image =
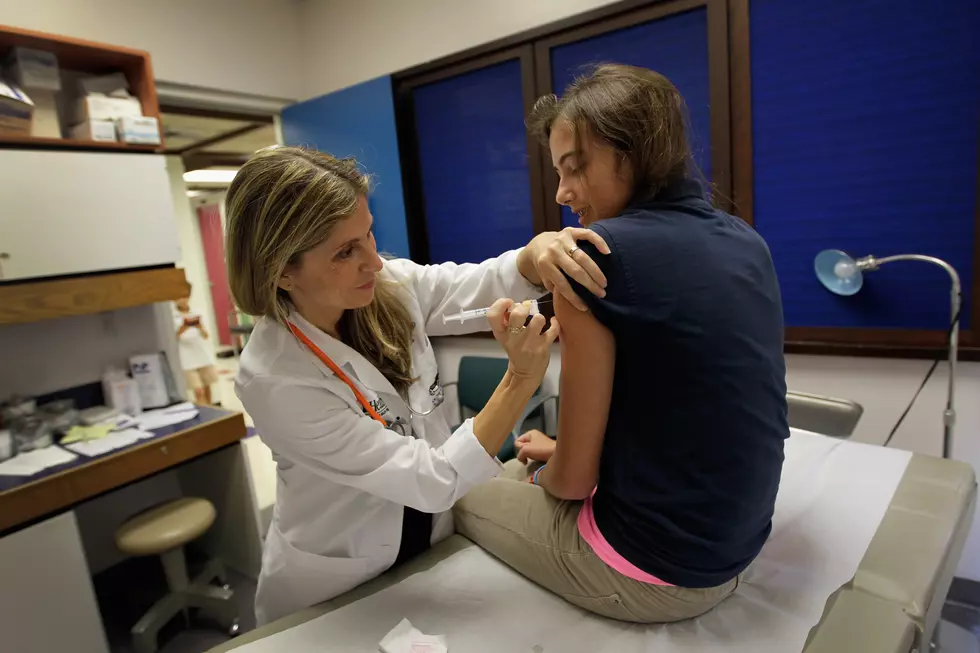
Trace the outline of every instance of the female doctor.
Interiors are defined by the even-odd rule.
[[[547,287],[585,309],[564,278],[563,271],[602,297],[605,279],[593,261],[575,246],[576,239],[589,239],[603,252],[606,244],[593,232],[577,229],[540,234],[525,247],[479,264],[420,266],[406,260],[383,261],[377,254],[367,201],[368,181],[353,161],[299,148],[277,147],[260,151],[239,170],[227,194],[227,260],[231,290],[240,309],[260,317],[243,353],[235,390],[277,463],[277,501],[265,545],[256,598],[256,619],[262,624],[346,592],[453,533],[451,506],[471,488],[496,476],[502,467],[494,457],[543,377],[559,327],[555,320],[546,331],[542,315],[527,321],[528,308],[500,297],[522,300],[540,296]],[[509,357],[508,371],[485,408],[453,432],[439,406],[444,398],[429,337],[473,331],[475,323],[444,325],[442,315],[492,304],[489,326]]]

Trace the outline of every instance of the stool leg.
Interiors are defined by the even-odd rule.
[[[187,604],[185,595],[169,594],[155,603],[153,607],[143,616],[131,630],[135,653],[155,653],[157,649],[157,636],[161,628],[165,625],[179,612],[186,610]]]
[[[208,561],[204,569],[193,581],[193,585],[203,585],[210,584],[212,580],[218,579],[224,585],[228,584],[227,575],[224,565],[221,560],[214,558]]]
[[[202,609],[212,616],[225,628],[232,628],[238,621],[239,617],[236,604],[234,602],[234,591],[213,586],[208,584],[194,584],[187,589],[185,594],[188,606]]]
[[[177,547],[166,552],[160,555],[170,591],[175,594],[180,594],[184,592],[190,584],[188,578],[186,567],[186,563],[182,547]],[[183,617],[185,627],[190,627],[190,620],[186,604],[181,610]]]
[[[182,548],[178,547],[160,555],[170,591],[177,593],[183,591],[189,585],[184,554]]]

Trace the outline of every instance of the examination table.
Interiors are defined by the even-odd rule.
[[[805,653],[837,653],[848,651],[867,653],[906,653],[927,651],[971,523],[976,499],[976,484],[972,467],[963,463],[913,454],[904,474],[853,579],[831,595],[818,624],[811,629],[804,649]],[[223,653],[314,619],[372,595],[475,545],[460,536],[454,536],[397,570],[386,574],[342,596],[252,631],[215,649],[212,653]],[[318,650],[330,651],[329,641]]]
[[[817,624],[810,629],[803,649],[804,653],[839,653],[851,651],[866,653],[925,653],[939,621],[945,598],[966,542],[974,514],[977,493],[975,473],[969,464],[911,453],[903,473],[894,477],[894,495],[882,502],[883,516],[862,556],[854,557],[857,570],[851,579],[829,595]],[[306,623],[394,587],[418,573],[428,572],[441,562],[476,546],[458,534],[439,544],[420,557],[337,598],[266,625],[214,649],[211,653],[224,653]],[[853,432],[862,408],[853,402],[798,393],[789,393],[790,417],[792,426],[845,438]],[[331,651],[328,640],[318,650]]]

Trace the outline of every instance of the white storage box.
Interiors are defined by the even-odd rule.
[[[115,123],[111,121],[95,120],[90,120],[76,125],[71,128],[71,137],[75,139],[105,142],[116,142],[117,140]]]
[[[161,143],[158,120],[154,117],[123,117],[116,120],[117,139],[121,142],[132,144],[140,144],[157,145]]]
[[[0,81],[0,134],[26,137],[30,135],[34,109],[34,104],[30,97],[14,86]]]
[[[5,75],[22,89],[36,90],[57,91],[61,90],[61,83],[57,57],[54,53],[25,47],[13,47],[10,52],[5,63]]]
[[[81,123],[90,120],[114,120],[125,117],[142,117],[142,107],[139,99],[131,97],[125,98],[119,98],[96,94],[90,94],[81,97],[76,101],[73,124]]]
[[[31,128],[31,136],[47,138],[62,138],[61,127],[58,110],[57,97],[57,91],[43,90],[31,90],[31,96],[34,106],[33,122]]]

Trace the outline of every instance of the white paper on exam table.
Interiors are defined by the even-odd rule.
[[[192,402],[186,402],[168,407],[146,411],[136,417],[138,428],[147,431],[177,424],[187,421],[195,417],[200,413],[198,409]]]
[[[131,445],[142,439],[152,438],[155,434],[137,429],[131,428],[112,432],[101,438],[92,440],[86,440],[67,445],[65,446],[76,453],[91,457],[96,456]]]
[[[739,653],[782,653],[802,650],[809,630],[819,621],[828,597],[853,577],[908,465],[910,452],[848,442],[796,430],[786,445],[786,456],[771,537],[744,576],[735,594],[704,616],[677,624],[642,626],[590,616],[525,579],[475,546],[456,554],[433,567],[380,592],[311,621],[241,647],[235,653],[350,653],[374,650],[380,637],[405,617],[423,632],[444,632],[451,649],[471,653],[588,651],[614,653],[690,653],[722,650]]]
[[[447,653],[447,643],[444,637],[440,635],[427,635],[417,630],[408,619],[402,619],[379,643],[380,653]]]
[[[77,458],[76,454],[68,451],[56,445],[52,445],[45,448],[19,454],[5,461],[0,464],[0,476],[31,476],[48,468],[71,462]]]

